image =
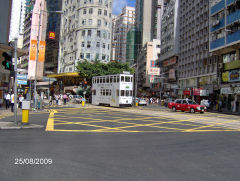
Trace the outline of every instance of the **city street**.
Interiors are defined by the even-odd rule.
[[[117,108],[94,106],[87,105],[86,107],[50,107],[48,111],[31,112],[30,117],[30,123],[39,124],[43,124],[47,128],[41,129],[0,130],[0,163],[0,180],[78,180],[87,181],[100,180],[98,181],[127,180],[132,181],[139,180],[143,181],[170,180],[178,181],[195,180],[214,180],[218,181],[229,180],[239,180],[240,174],[238,170],[240,157],[239,154],[240,145],[239,141],[240,137],[239,133],[240,129],[239,124],[240,120],[239,116],[216,114],[217,113],[194,114],[178,112],[173,112],[167,109],[152,110],[144,107],[132,108]],[[49,159],[53,161],[42,164],[30,164],[25,160],[32,159]],[[1,121],[8,121],[13,117],[2,117]],[[18,162],[21,158],[24,162]]]

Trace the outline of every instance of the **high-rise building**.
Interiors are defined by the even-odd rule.
[[[126,53],[126,62],[129,63],[130,66],[134,65],[136,59],[137,53],[137,44],[138,46],[137,37],[137,31],[135,26],[133,27],[128,31],[127,36]]]
[[[213,0],[210,2],[209,25],[210,28],[209,33],[209,42],[210,52],[211,52],[221,57],[217,65],[218,73],[218,81],[219,93],[216,97],[215,100],[218,105],[222,102],[222,106],[219,108],[225,111],[240,112],[240,51],[239,46],[240,48],[240,0]]]
[[[125,63],[126,61],[126,51],[127,37],[127,33],[134,24],[135,22],[135,8],[133,7],[126,6],[122,9],[122,13],[115,18],[114,21],[115,27],[114,25],[113,34],[113,41],[112,48],[114,48],[115,54],[115,58],[114,60],[116,61]]]
[[[160,58],[158,62],[158,64],[161,68],[161,77],[164,77],[160,80],[161,84],[161,91],[163,95],[170,96],[176,96],[177,86],[177,63],[179,51],[179,0],[165,0],[164,3],[164,13],[163,11],[161,26],[162,24],[161,31],[161,49]]]
[[[78,61],[86,60],[90,61],[99,60],[106,63],[110,61],[111,47],[111,41],[112,19],[112,0],[105,0],[107,1],[99,0],[92,1],[82,0],[83,1],[75,0],[64,0],[62,5],[62,9],[64,13],[61,20],[60,45],[59,53],[58,68],[58,73],[65,72],[71,72],[75,71],[76,67],[75,67]]]
[[[147,89],[151,87],[149,74],[148,74],[150,66],[150,60],[146,58],[147,54],[148,51],[149,53],[149,48],[152,46],[157,46],[157,48],[154,54],[154,56],[152,56],[152,61],[157,61],[159,58],[160,53],[161,25],[161,21],[163,12],[164,2],[163,0],[136,0],[136,20],[135,24],[136,30],[137,37],[136,35],[137,49],[137,54],[135,62],[137,66],[138,70],[138,87],[141,87]],[[153,50],[155,50],[154,47]],[[152,43],[153,45],[150,44]]]
[[[19,48],[22,48],[22,44],[24,29],[24,24],[26,8],[26,0],[13,0],[12,9],[11,21],[10,30],[9,41],[13,41],[16,37],[17,38],[22,41],[19,42]]]
[[[57,11],[61,11],[62,9],[62,0],[57,0],[53,1],[51,0],[47,0],[47,8],[50,13],[48,13],[47,35],[46,40],[46,49],[44,69],[46,73],[57,73],[58,65],[59,42],[60,33],[60,29],[61,15],[57,13],[54,12]],[[51,34],[54,36],[53,38],[51,35]]]
[[[207,96],[214,93],[213,83],[216,82],[217,74],[217,57],[212,55],[212,53],[209,53],[209,41],[208,39],[209,25],[208,21],[209,17],[209,1],[206,0],[202,1],[193,1],[181,0],[180,3],[180,48],[178,62],[178,69],[179,85],[181,89],[178,94],[183,96],[188,96],[189,92],[185,91],[186,94],[184,95],[184,90],[190,90],[190,94],[199,102],[201,96]]]

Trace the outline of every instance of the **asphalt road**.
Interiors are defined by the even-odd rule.
[[[35,181],[42,180],[73,181],[77,180],[84,181],[154,181],[158,180],[163,181],[184,181],[189,180],[200,181],[238,181],[240,177],[239,169],[240,163],[240,154],[239,131],[228,128],[219,127],[215,125],[211,127],[195,122],[166,117],[159,117],[152,115],[146,116],[132,113],[120,112],[116,109],[58,109],[54,108],[50,114],[40,112],[31,116],[32,120],[35,124],[45,124],[49,130],[41,129],[5,130],[0,130],[0,180],[14,181],[27,180]],[[52,160],[52,164],[36,164],[37,159],[43,159],[45,158]],[[32,157],[36,163],[34,164],[26,164]],[[16,164],[21,158],[25,159],[23,164]]]

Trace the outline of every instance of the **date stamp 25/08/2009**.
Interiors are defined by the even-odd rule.
[[[49,165],[53,164],[53,160],[50,158],[14,158],[14,164],[17,165]]]

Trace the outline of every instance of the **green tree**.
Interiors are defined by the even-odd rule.
[[[78,62],[77,69],[81,77],[82,77],[86,78],[88,82],[91,81],[92,77],[96,76],[107,75],[119,74],[123,72],[124,71],[128,71],[132,74],[134,73],[134,69],[130,67],[128,63],[110,62],[106,64],[99,61],[100,60],[95,60],[94,62],[90,62],[90,61],[85,60],[81,62]]]

